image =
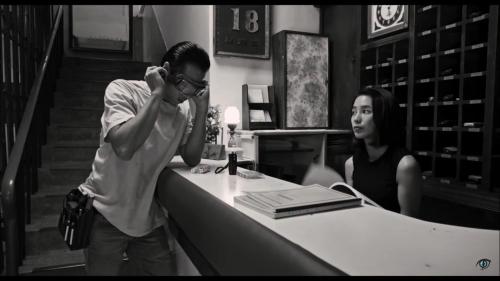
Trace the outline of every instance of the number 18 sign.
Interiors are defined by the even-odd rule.
[[[215,46],[214,51],[214,55],[219,56],[233,56],[264,59],[269,59],[269,47],[271,18],[269,5],[214,5],[214,42]]]

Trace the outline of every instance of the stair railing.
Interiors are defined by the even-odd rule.
[[[16,5],[0,5],[1,19],[0,28],[2,35],[0,42],[0,71],[0,126],[0,168],[2,173],[0,216],[3,221],[3,230],[1,234],[5,240],[5,275],[18,275],[19,268],[26,255],[25,243],[26,245],[25,224],[31,222],[31,194],[38,190],[38,177],[37,170],[41,163],[41,147],[46,141],[46,128],[49,121],[50,108],[53,103],[53,94],[63,53],[63,6],[41,5],[20,6]],[[54,10],[57,6],[58,10],[54,19]]]

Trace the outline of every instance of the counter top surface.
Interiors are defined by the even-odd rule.
[[[235,133],[242,135],[297,135],[318,134],[350,134],[351,132],[350,130],[342,129],[304,129],[288,130],[275,129],[271,130],[236,130]]]
[[[268,176],[261,179],[249,179],[229,175],[227,169],[218,175],[214,173],[215,167],[224,165],[226,161],[219,161],[203,159],[201,163],[211,165],[211,172],[204,174],[193,174],[177,155],[168,166],[174,171],[207,192],[266,227],[335,267],[350,275],[499,275],[499,255],[500,231],[461,227],[424,221],[382,209],[366,205],[360,207],[279,219],[273,219],[240,205],[234,206],[233,196],[242,195],[246,191],[262,191],[297,188],[302,186]],[[480,259],[489,259],[491,262],[488,268],[482,269],[477,265]]]

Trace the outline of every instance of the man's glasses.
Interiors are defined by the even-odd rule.
[[[199,81],[195,81],[190,79],[182,74],[177,74],[175,75],[170,75],[166,78],[174,84],[176,88],[186,99],[190,97],[197,96],[201,95],[203,91],[209,83],[205,80]]]

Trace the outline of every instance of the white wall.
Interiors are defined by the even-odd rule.
[[[203,48],[208,51],[210,44],[209,30],[211,29],[211,21],[209,24],[209,15],[210,5],[153,5],[153,11],[155,12],[160,29],[164,37],[165,45],[169,48],[175,44],[182,41],[192,41],[199,44]]]
[[[246,58],[213,56],[213,5],[201,5],[191,6],[187,5],[169,6],[158,5],[154,7],[162,33],[166,42],[167,48],[180,41],[189,40],[198,43],[210,54],[211,66],[208,77],[210,83],[211,105],[220,104],[223,112],[226,106],[235,105],[241,110],[243,84],[265,84],[272,85],[272,57],[270,60],[250,59]],[[272,5],[272,35],[282,30],[291,30],[315,33],[319,32],[320,21],[319,16],[319,9],[311,5]],[[227,142],[228,137],[224,135],[224,142]],[[227,132],[227,128],[223,131]]]
[[[161,59],[166,52],[167,48],[163,39],[163,36],[160,30],[155,13],[151,5],[146,5],[144,11],[142,21],[142,33],[143,55],[143,61],[150,62],[154,65],[160,64]]]

